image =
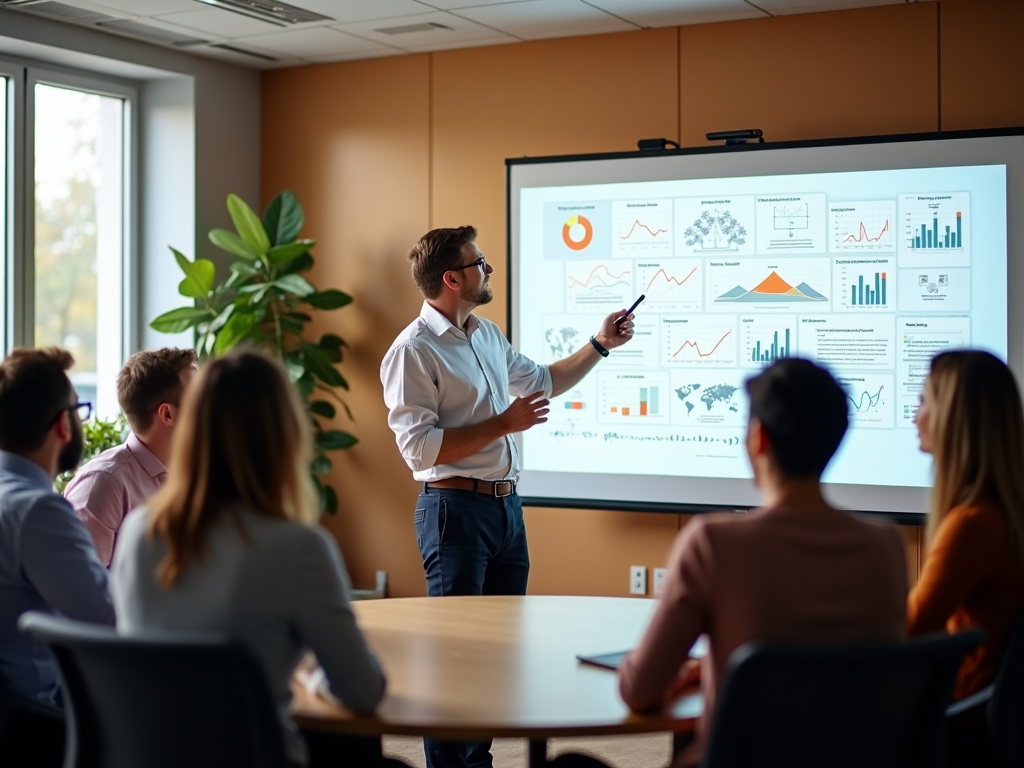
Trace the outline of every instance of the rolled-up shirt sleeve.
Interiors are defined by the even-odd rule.
[[[439,397],[437,383],[417,350],[411,344],[402,344],[391,349],[382,361],[381,374],[385,402],[389,410],[388,423],[395,434],[398,447],[406,463],[414,472],[429,469],[435,465],[442,444],[444,430],[437,426]]]
[[[509,390],[511,394],[520,397],[542,389],[546,397],[550,397],[552,392],[552,381],[549,369],[546,365],[540,365],[514,349],[509,342],[505,341],[505,352],[508,369]]]

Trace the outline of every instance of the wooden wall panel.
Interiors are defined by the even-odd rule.
[[[341,288],[356,297],[353,305],[333,313],[317,313],[318,330],[338,332],[349,344],[341,370],[352,386],[346,399],[356,418],[353,424],[341,416],[336,424],[355,433],[361,441],[355,449],[334,453],[335,468],[329,477],[339,493],[341,509],[337,517],[324,520],[340,541],[354,583],[372,585],[375,569],[387,569],[395,595],[425,594],[426,587],[411,521],[417,489],[388,429],[379,376],[379,365],[393,338],[414,318],[421,299],[409,275],[407,256],[410,245],[427,229],[429,202],[429,57],[423,55],[268,72],[264,79],[262,182],[264,202],[280,189],[292,189],[307,210],[304,234],[318,239],[314,280],[320,286]]]
[[[675,28],[444,52],[433,55],[433,226],[475,225],[479,231],[478,245],[498,267],[491,280],[496,299],[479,313],[505,327],[506,316],[505,243],[505,158],[635,150],[638,139],[650,137],[677,138],[677,40]]]
[[[684,146],[706,146],[706,132],[745,128],[763,128],[767,142],[938,130],[936,3],[896,5],[685,27],[680,28],[680,105],[682,142]]]
[[[942,130],[953,130],[1017,126],[1024,125],[1024,46],[1020,43],[1024,30],[1024,2],[1020,0],[944,0],[940,4],[941,100]]]

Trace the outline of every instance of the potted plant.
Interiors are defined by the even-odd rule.
[[[213,261],[197,257],[193,262],[174,248],[170,248],[184,276],[177,291],[194,303],[164,313],[149,324],[157,331],[175,334],[194,328],[197,351],[202,358],[224,354],[244,342],[269,351],[281,361],[306,405],[314,429],[316,452],[311,471],[320,496],[322,512],[334,513],[337,508],[337,493],[323,478],[333,465],[327,453],[353,446],[358,440],[346,431],[327,428],[327,422],[334,419],[339,405],[351,420],[353,415],[336,390],[348,388],[348,383],[336,367],[342,360],[345,343],[337,334],[329,333],[310,339],[306,327],[311,320],[311,310],[336,310],[352,302],[350,295],[334,289],[318,290],[304,275],[312,269],[314,240],[299,238],[305,214],[293,192],[283,191],[272,200],[261,218],[238,195],[228,195],[227,205],[235,230],[213,229],[208,238],[217,247],[235,257],[226,278],[219,282]]]

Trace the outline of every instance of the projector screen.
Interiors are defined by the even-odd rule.
[[[509,324],[512,345],[537,362],[552,363],[587,345],[604,316],[646,296],[636,311],[635,335],[572,390],[553,401],[548,422],[519,435],[523,466],[519,489],[528,504],[675,511],[756,506],[758,499],[745,453],[746,404],[743,382],[772,360],[787,356],[808,357],[828,367],[847,391],[851,428],[824,476],[828,497],[840,507],[913,519],[925,511],[932,460],[919,451],[913,420],[931,356],[944,349],[971,347],[990,350],[1021,375],[1023,308],[1007,301],[1024,288],[1024,131],[940,134],[590,156],[508,160]]]

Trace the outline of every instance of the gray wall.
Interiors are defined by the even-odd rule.
[[[135,302],[135,328],[129,339],[129,350],[191,341],[188,333],[177,339],[148,330],[148,322],[157,315],[184,302],[175,292],[181,276],[167,247],[172,244],[191,258],[197,255],[216,258],[220,275],[228,262],[207,240],[206,232],[215,227],[231,227],[224,200],[233,191],[256,207],[260,201],[260,118],[261,77],[259,72],[86,28],[0,8],[0,53],[46,64],[111,75],[136,82],[140,86],[139,143],[139,222]]]

